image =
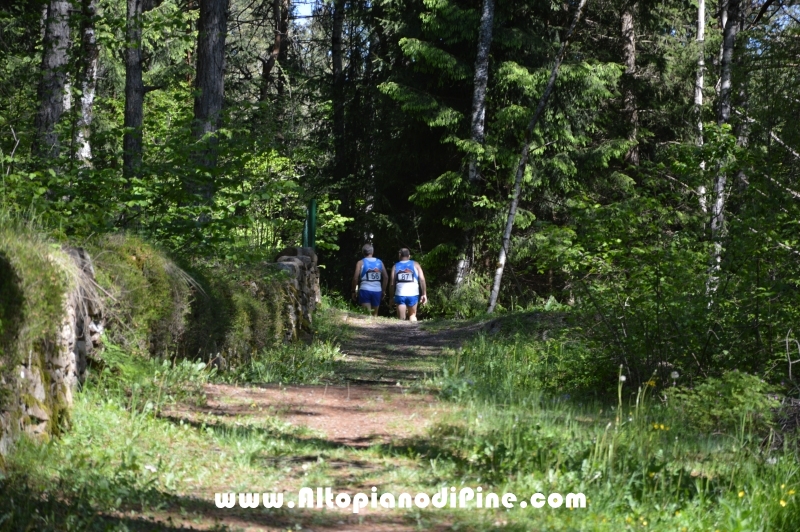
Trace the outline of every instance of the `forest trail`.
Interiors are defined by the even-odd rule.
[[[414,323],[350,313],[342,315],[341,350],[345,357],[338,363],[335,381],[326,385],[290,385],[272,384],[249,386],[214,384],[206,386],[207,402],[204,406],[186,407],[168,414],[172,419],[197,426],[201,423],[246,428],[280,423],[291,427],[293,444],[306,444],[309,450],[302,456],[290,455],[264,459],[273,467],[278,466],[282,474],[273,482],[276,489],[295,494],[300,487],[331,486],[335,492],[368,492],[374,484],[394,493],[407,483],[396,477],[398,470],[407,478],[418,478],[419,463],[397,451],[425,443],[425,429],[454,409],[453,405],[441,402],[418,384],[422,379],[440,368],[443,349],[456,347],[479,331],[481,324],[446,324]],[[183,508],[196,518],[187,522],[170,511],[161,516],[190,529],[208,529],[212,526],[245,531],[280,530],[403,531],[418,530],[421,525],[402,510],[386,511],[365,509],[359,516],[343,510],[312,510],[218,509],[213,506],[214,492],[246,490],[239,479],[222,477],[215,489],[187,494],[191,500],[208,502]],[[426,526],[433,530],[447,530],[446,524]]]

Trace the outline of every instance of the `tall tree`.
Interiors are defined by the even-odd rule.
[[[638,130],[638,115],[636,98],[633,85],[636,68],[636,42],[633,13],[636,6],[626,2],[621,19],[621,28],[623,48],[623,63],[626,67],[625,74],[626,81],[624,91],[624,114],[627,119],[629,130],[628,134],[629,140],[636,141]],[[634,145],[627,151],[626,161],[634,165],[639,165],[639,151],[638,146]]]
[[[273,0],[273,6],[274,24],[275,28],[274,32],[275,36],[272,48],[267,59],[262,59],[262,75],[260,95],[260,101],[264,102],[267,101],[269,86],[274,83],[279,94],[283,93],[283,76],[279,73],[273,77],[272,72],[275,66],[285,54],[288,43],[289,17],[290,7],[289,0]]]
[[[733,90],[732,81],[735,43],[740,21],[740,0],[727,0],[723,5],[721,12],[721,20],[725,20],[723,33],[722,54],[720,68],[720,87],[717,120],[718,125],[722,126],[730,122],[732,107],[732,94]],[[719,169],[715,178],[713,194],[713,203],[711,211],[711,235],[713,243],[710,272],[708,281],[707,292],[712,295],[716,290],[721,262],[722,248],[722,239],[724,235],[725,223],[726,186],[727,182],[726,175],[723,169]]]
[[[67,95],[67,79],[68,49],[70,45],[70,30],[69,26],[70,0],[51,0],[47,6],[40,80],[38,86],[38,97],[39,105],[35,120],[35,136],[33,144],[33,152],[39,156],[50,157],[57,157],[60,152],[59,140],[56,125],[64,112]]]
[[[335,170],[335,176],[337,180],[343,179],[346,171],[344,167],[345,155],[345,104],[344,100],[345,94],[344,88],[345,76],[343,66],[343,31],[345,15],[345,0],[334,0],[333,4],[332,37],[331,44],[333,104],[333,123]]]
[[[199,162],[206,166],[214,166],[216,162],[218,141],[214,135],[220,127],[224,93],[225,43],[227,30],[228,0],[200,0],[200,12],[198,25],[196,95],[194,106],[194,135],[199,140],[212,133],[207,146],[202,151]],[[204,187],[203,194],[209,198],[214,187]]]
[[[697,146],[702,147],[704,143],[702,115],[702,110],[704,98],[705,54],[705,0],[699,0],[697,14],[697,30],[696,41],[699,48],[694,93],[694,101],[697,124]],[[705,213],[707,209],[706,200],[706,188],[705,184],[701,184],[698,188],[698,194],[701,210]],[[705,163],[703,160],[700,165],[701,172],[705,170]]]
[[[125,87],[125,100],[123,124],[124,129],[123,140],[123,172],[127,180],[131,178],[137,173],[142,161],[142,141],[143,109],[146,90],[143,81],[143,49],[142,36],[143,14],[156,6],[157,0],[127,0],[126,25],[126,38],[124,55],[126,76]]]
[[[74,140],[76,158],[85,165],[91,164],[92,154],[90,140],[90,130],[93,117],[93,107],[96,89],[99,49],[96,38],[95,25],[97,14],[97,0],[81,0],[81,45],[80,68],[77,82],[80,92],[78,111]]]
[[[521,193],[521,187],[529,157],[531,145],[531,138],[538,121],[542,114],[554,87],[556,78],[572,34],[580,19],[587,0],[581,0],[574,17],[572,23],[565,36],[551,71],[547,84],[536,109],[526,129],[522,152],[516,170],[515,181],[512,198],[502,239],[502,243],[497,263],[487,312],[492,313],[496,306],[509,249],[512,231]]]
[[[471,121],[471,140],[477,145],[483,146],[485,139],[486,96],[489,72],[489,55],[491,46],[494,15],[494,0],[483,0],[479,30],[477,56],[475,61]],[[465,232],[465,239],[464,250],[457,264],[456,285],[462,284],[470,267],[472,252],[472,243],[473,237],[471,228],[467,228]],[[479,178],[478,157],[474,155],[470,157],[468,174],[469,184],[475,184]]]

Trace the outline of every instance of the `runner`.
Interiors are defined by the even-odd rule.
[[[352,297],[362,306],[371,312],[374,316],[378,315],[380,304],[386,289],[388,278],[386,270],[381,260],[373,258],[374,249],[371,244],[365,244],[362,249],[365,258],[357,262],[352,282],[352,286],[353,292]]]
[[[421,266],[410,258],[410,250],[403,247],[399,252],[399,262],[394,265],[391,273],[390,295],[397,307],[397,312],[399,320],[405,320],[408,312],[408,321],[417,322],[416,312],[418,303],[426,304],[427,300],[425,279]]]

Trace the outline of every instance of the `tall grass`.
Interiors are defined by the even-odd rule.
[[[503,518],[508,528],[518,530],[721,530],[800,531],[800,477],[794,441],[784,440],[783,448],[773,448],[769,423],[765,423],[771,401],[741,402],[742,386],[753,386],[760,394],[759,379],[734,376],[737,386],[723,385],[711,393],[706,390],[665,394],[662,385],[654,380],[636,389],[618,375],[591,375],[591,351],[566,333],[544,340],[540,331],[512,334],[482,335],[449,354],[436,385],[464,408],[460,414],[433,427],[428,458],[452,464],[450,476],[465,484],[485,483],[519,494],[584,492],[589,500],[588,509],[569,512],[512,510]],[[725,420],[738,415],[736,426],[720,425],[711,433],[703,416],[686,414],[704,410]],[[609,393],[594,396],[581,392],[582,385],[600,382]],[[477,517],[463,517],[464,524],[480,528]]]

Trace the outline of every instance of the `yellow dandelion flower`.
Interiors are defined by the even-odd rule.
[[[784,489],[785,488],[785,484],[781,484],[781,489]]]
[[[646,384],[652,387],[655,387],[656,385],[656,381],[652,379],[648,381],[647,380]]]
[[[787,503],[786,502],[785,500],[781,499],[780,501],[780,505],[783,507],[785,507]]]
[[[793,489],[789,490],[788,493],[789,495],[793,495],[795,494],[795,490]]]
[[[645,520],[646,521],[642,521],[642,524],[643,526],[647,526],[648,522]]]
[[[676,511],[675,514],[675,516],[680,516],[680,511]]]
[[[658,427],[662,430],[666,430],[664,424],[660,424],[660,427]]]
[[[740,498],[744,497],[745,493],[744,491],[739,491],[738,496]]]
[[[650,472],[649,475],[650,478],[652,478],[656,475],[655,474],[654,472]]]

